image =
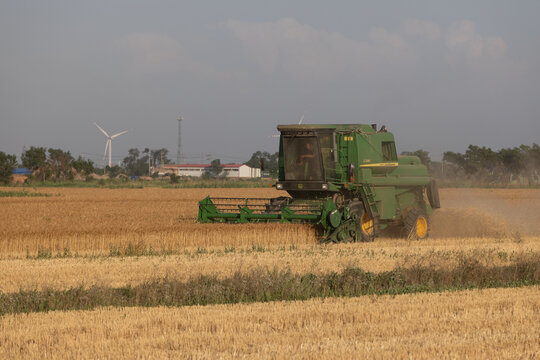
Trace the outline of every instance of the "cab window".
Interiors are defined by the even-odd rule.
[[[382,149],[383,161],[397,161],[397,156],[396,152],[395,143],[393,142],[382,142]]]

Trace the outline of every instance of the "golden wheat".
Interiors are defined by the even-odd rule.
[[[87,311],[60,312],[8,315],[0,318],[0,358],[7,358],[202,358],[206,359],[247,357],[253,358],[534,358],[540,351],[540,287],[480,290],[431,294],[329,299],[315,299],[303,302],[283,302],[175,308],[110,308]]]
[[[23,256],[28,252],[33,254],[42,249],[58,252],[68,248],[70,252],[104,254],[113,249],[124,249],[128,247],[177,250],[189,247],[272,245],[312,245],[318,242],[313,228],[301,225],[231,225],[195,224],[198,202],[205,195],[239,197],[274,197],[284,194],[274,189],[166,189],[156,188],[134,189],[55,189],[39,189],[54,195],[46,198],[0,198],[0,255]],[[540,190],[523,190],[443,189],[441,193],[444,208],[437,211],[432,218],[432,245],[451,243],[462,245],[467,244],[470,238],[489,238],[473,241],[488,243],[493,239],[521,238],[539,234],[540,222],[533,218],[540,212]],[[398,246],[401,240],[395,240]]]

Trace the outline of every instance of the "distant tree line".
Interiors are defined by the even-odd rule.
[[[467,180],[482,184],[509,184],[518,180],[525,185],[538,184],[540,175],[540,146],[534,142],[531,146],[526,145],[510,148],[505,148],[495,151],[487,147],[481,147],[471,144],[464,153],[447,151],[443,155],[442,162],[431,160],[428,152],[421,149],[413,152],[402,152],[402,155],[411,155],[418,156],[423,164],[427,166],[433,176],[453,181]],[[15,155],[10,155],[0,151],[0,183],[9,183],[14,169],[20,165],[32,171],[34,180],[72,181],[76,175],[89,177],[92,173],[107,174],[111,177],[115,177],[121,174],[128,176],[135,176],[156,175],[150,174],[149,170],[172,162],[168,157],[168,150],[164,148],[152,150],[147,148],[141,151],[136,148],[130,149],[120,166],[106,167],[102,169],[96,169],[93,162],[80,156],[76,160],[69,152],[58,149],[33,146],[24,150],[21,155],[19,164]],[[253,168],[258,168],[272,176],[277,176],[279,153],[256,151],[245,164]],[[221,175],[223,167],[219,159],[214,159],[211,163],[210,170],[207,176],[217,177]]]
[[[60,149],[47,148],[43,147],[32,147],[28,149],[24,150],[21,156],[21,165],[26,168],[32,171],[35,179],[40,181],[51,180],[55,180],[68,181],[73,180],[76,174],[87,176],[94,172],[94,166],[92,160],[87,160],[79,156],[76,160],[68,151],[64,151]],[[18,165],[15,155],[10,155],[0,152],[0,182],[9,183],[13,171]]]
[[[511,148],[505,148],[495,151],[490,148],[477,146],[471,144],[464,153],[447,151],[443,153],[442,162],[431,161],[429,153],[423,150],[418,150],[414,152],[402,152],[402,155],[414,155],[419,157],[423,164],[427,166],[434,177],[458,181],[467,179],[482,184],[495,184],[506,185],[518,180],[525,184],[538,184],[540,173],[540,146],[534,142],[532,146],[524,145]]]
[[[131,148],[128,152],[128,156],[123,159],[122,164],[123,168],[117,168],[120,172],[130,176],[146,176],[150,175],[150,168],[153,168],[165,165],[171,163],[171,161],[168,157],[168,150],[164,148],[153,150],[146,148],[142,151],[136,148]]]
[[[526,179],[528,184],[538,183],[538,178],[540,174],[540,146],[535,143],[532,146],[524,145],[512,148],[503,148],[498,151],[494,151],[490,148],[469,145],[468,149],[464,153],[446,152],[443,155],[443,161],[456,167],[459,172],[483,182],[492,183],[508,184],[519,178]]]

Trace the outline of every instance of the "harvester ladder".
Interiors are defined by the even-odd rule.
[[[366,205],[366,209],[372,219],[378,216],[378,211],[375,199],[375,197],[374,193],[370,184],[362,183],[360,187],[360,191],[362,196],[362,199],[368,203],[364,204]]]

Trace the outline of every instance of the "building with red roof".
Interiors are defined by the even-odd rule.
[[[157,169],[159,175],[164,175],[173,173],[179,176],[188,176],[199,177],[206,173],[208,173],[212,167],[210,164],[167,164]],[[222,172],[219,176],[234,178],[261,178],[261,169],[257,168],[252,168],[245,164],[222,164]]]

